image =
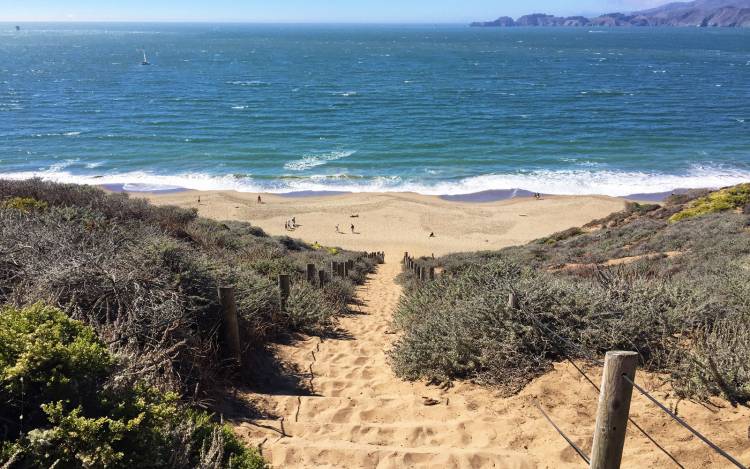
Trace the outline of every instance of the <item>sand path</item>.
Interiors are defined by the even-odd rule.
[[[262,437],[271,437],[262,449],[274,467],[294,468],[323,467],[374,468],[431,467],[534,467],[505,444],[497,444],[504,439],[493,427],[497,424],[497,417],[463,398],[420,383],[408,383],[395,377],[387,361],[386,352],[394,338],[390,330],[391,315],[399,300],[400,288],[393,280],[400,271],[398,263],[384,264],[358,292],[362,300],[361,311],[344,318],[340,324],[342,338],[322,340],[315,338],[304,343],[282,348],[281,355],[306,370],[312,364],[312,396],[247,395],[250,399],[261,400],[269,411],[284,418],[284,430],[290,437],[280,439],[278,433],[247,423],[239,425],[239,432],[255,442]],[[254,422],[280,429],[280,419]],[[425,405],[426,398],[435,400],[434,405]]]
[[[281,345],[276,352],[281,359],[299,369],[302,380],[313,392],[288,390],[283,385],[269,393],[247,393],[242,396],[273,416],[257,420],[235,420],[236,431],[252,445],[261,445],[263,453],[275,468],[564,468],[582,467],[582,461],[547,423],[533,405],[538,401],[574,441],[588,453],[594,424],[597,395],[569,364],[557,364],[553,370],[532,382],[518,395],[507,398],[500,397],[491,389],[467,383],[459,383],[449,390],[401,380],[395,377],[388,363],[386,353],[395,337],[390,330],[390,321],[402,290],[394,281],[401,267],[393,261],[382,266],[358,292],[362,304],[357,312],[341,319],[338,337],[322,340],[315,337],[290,345]],[[727,467],[722,460],[644,400],[635,397],[630,414],[687,467]],[[747,408],[723,408],[720,413],[696,404],[684,402],[679,407],[682,415],[736,455],[750,457],[747,429],[750,415]],[[676,467],[639,433],[629,428],[622,467]],[[656,380],[642,372],[638,378],[641,383],[653,386]],[[590,367],[589,374],[597,381],[602,370]],[[673,405],[666,392],[656,393]],[[434,405],[427,405],[426,399],[434,399]],[[286,437],[279,435],[282,427]]]

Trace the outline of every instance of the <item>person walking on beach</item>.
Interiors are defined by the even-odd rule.
[[[262,199],[260,195],[258,195],[257,199],[257,203],[260,204],[262,204]]]
[[[291,224],[293,228],[296,228],[297,224],[296,223],[296,219],[297,218],[293,217],[291,219]]]
[[[354,233],[355,233],[355,228],[354,224],[351,224],[351,232]]]

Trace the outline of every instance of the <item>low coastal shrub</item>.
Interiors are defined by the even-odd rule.
[[[0,416],[4,429],[1,440],[0,462],[12,467],[191,467],[262,468],[266,465],[258,453],[241,445],[228,428],[213,422],[209,414],[185,408],[174,393],[164,393],[142,383],[125,387],[114,380],[119,364],[89,326],[70,318],[58,309],[38,303],[25,308],[5,308],[0,311],[0,399],[7,404],[0,407]]]
[[[746,205],[750,204],[750,183],[745,183],[710,193],[693,201],[685,208],[671,216],[669,220],[675,222],[682,220],[707,214],[736,209],[743,209]]]
[[[524,245],[493,251],[448,255],[432,262],[443,273],[433,282],[416,282],[411,272],[400,275],[405,290],[394,320],[403,333],[390,353],[395,371],[404,378],[440,381],[469,378],[514,392],[558,361],[570,357],[578,359],[600,358],[607,350],[622,349],[638,351],[643,368],[668,374],[677,396],[704,399],[717,394],[737,403],[750,401],[750,330],[747,326],[750,313],[750,217],[736,210],[708,212],[673,223],[669,218],[717,196],[700,191],[672,197],[661,207],[628,205],[624,211],[593,222],[583,230],[573,229]],[[732,195],[735,205],[741,204],[746,184],[717,192]],[[516,294],[517,306],[508,307],[508,294]]]

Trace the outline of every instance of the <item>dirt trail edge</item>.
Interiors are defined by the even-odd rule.
[[[383,264],[356,293],[362,305],[353,307],[356,312],[341,319],[337,336],[322,340],[316,337],[276,348],[279,358],[297,370],[308,390],[291,391],[286,385],[267,393],[245,393],[240,395],[271,416],[263,419],[237,419],[232,421],[238,434],[250,444],[260,447],[274,468],[555,468],[580,467],[581,463],[576,454],[543,419],[532,403],[537,400],[577,444],[589,453],[595,417],[597,395],[572,367],[562,364],[530,384],[517,396],[501,398],[491,389],[462,382],[447,390],[421,383],[406,382],[396,377],[387,361],[387,352],[395,339],[390,322],[402,291],[394,280],[402,268],[397,262]],[[630,414],[656,437],[660,436],[687,467],[699,467],[718,463],[697,443],[675,439],[679,430],[672,427],[655,411],[636,401]],[[639,435],[629,429],[624,462],[644,467],[669,467],[668,460]],[[682,403],[682,411],[690,411],[696,424],[716,421],[710,412]],[[748,415],[748,411],[733,414],[726,430],[736,432]],[[589,374],[599,380],[600,370],[592,367]]]

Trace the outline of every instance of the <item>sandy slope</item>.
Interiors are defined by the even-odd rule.
[[[344,318],[340,324],[340,338],[322,340],[317,338],[279,347],[279,357],[299,368],[303,382],[309,386],[312,366],[312,395],[303,391],[242,395],[246,399],[260,403],[274,418],[236,422],[238,432],[252,445],[262,444],[264,454],[276,468],[310,468],[317,467],[358,468],[446,467],[469,468],[549,468],[582,467],[582,461],[545,421],[533,404],[537,400],[556,421],[586,452],[590,451],[597,394],[569,364],[559,364],[551,372],[533,382],[517,396],[502,399],[489,389],[462,382],[449,390],[398,380],[387,363],[386,353],[395,337],[391,332],[389,322],[400,295],[400,287],[393,282],[401,267],[396,263],[384,264],[358,294],[362,301],[361,312]],[[728,467],[702,444],[640,397],[635,397],[631,415],[687,467]],[[750,443],[748,439],[749,410],[727,407],[719,411],[683,401],[679,406],[680,414],[708,435],[746,461],[750,460]],[[667,458],[634,429],[629,428],[623,467],[674,467]],[[638,381],[653,386],[658,381],[642,373]],[[587,369],[590,376],[598,382],[600,369]],[[425,406],[425,398],[434,399],[438,404]],[[282,418],[286,437],[281,437]],[[661,391],[660,397],[673,404]]]

